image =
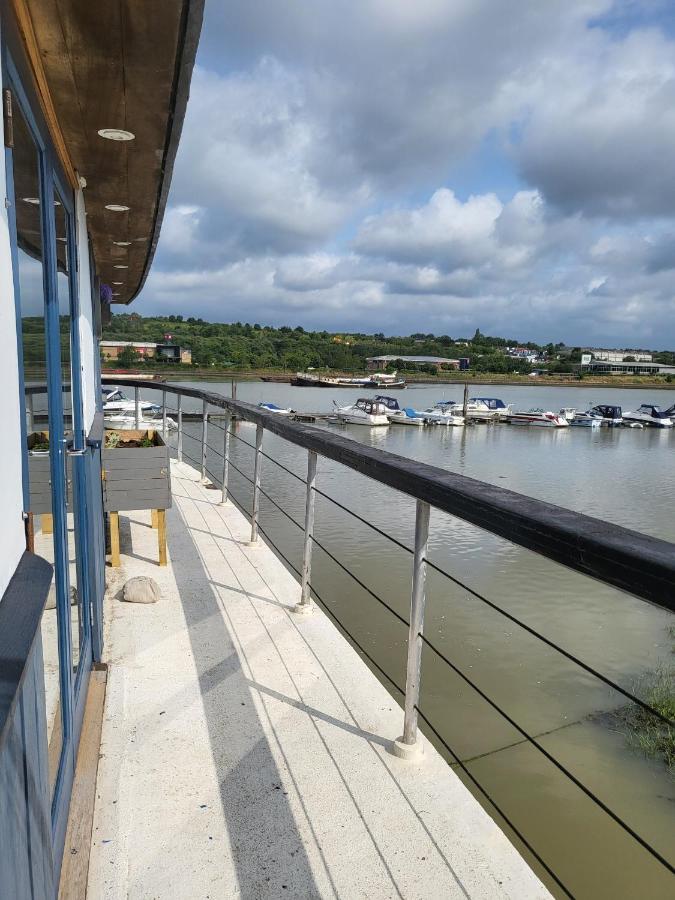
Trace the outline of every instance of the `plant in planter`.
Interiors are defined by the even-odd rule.
[[[164,513],[171,505],[170,471],[168,449],[159,432],[152,430],[124,430],[106,429],[102,456],[104,509],[110,514],[112,562],[113,566],[119,565],[118,511],[149,509],[153,511],[153,524],[156,520],[159,531],[159,549],[160,565],[166,564],[166,551]]]

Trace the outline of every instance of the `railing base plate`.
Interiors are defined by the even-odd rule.
[[[314,609],[314,604],[310,603],[299,603],[291,608],[291,611],[298,615],[305,616],[313,613]]]
[[[393,741],[390,747],[391,753],[401,759],[413,762],[420,761],[424,753],[423,745],[419,740],[413,744],[404,743],[402,737]]]

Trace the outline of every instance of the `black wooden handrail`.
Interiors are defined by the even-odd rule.
[[[204,401],[256,424],[294,444],[333,460],[387,486],[397,490],[567,567],[675,612],[675,544],[462,475],[365,445],[341,435],[279,417],[256,406],[201,389],[135,379],[116,378],[108,384],[159,390]]]

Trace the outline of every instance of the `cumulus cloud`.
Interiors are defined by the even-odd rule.
[[[279,3],[275,0],[239,0],[209,6],[157,261],[141,300],[148,311],[184,312],[186,303],[201,316],[359,330],[462,332],[480,328],[535,338],[604,343],[675,341],[675,303],[671,285],[675,256],[675,42],[661,21],[666,8],[660,0],[637,5],[631,0],[550,0],[546,3],[486,0],[352,0]]]

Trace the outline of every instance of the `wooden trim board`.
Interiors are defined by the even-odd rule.
[[[27,57],[34,76],[42,110],[57,154],[72,188],[77,191],[79,183],[58,119],[51,95],[43,65],[31,15],[25,0],[11,0],[18,28],[23,40]]]
[[[83,724],[78,753],[66,835],[58,896],[60,900],[85,900],[86,896],[98,767],[107,676],[107,668],[100,667],[91,671]]]

